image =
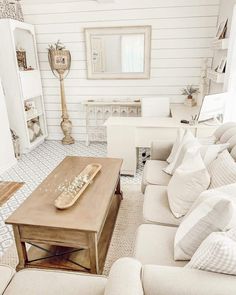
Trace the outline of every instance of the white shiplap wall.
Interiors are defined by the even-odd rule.
[[[27,22],[35,24],[36,28],[40,66],[42,75],[49,133],[49,139],[61,139],[60,120],[60,105],[59,84],[50,71],[47,59],[47,49],[48,43],[53,43],[59,39],[71,50],[72,58],[72,66],[71,71],[65,82],[68,107],[73,124],[73,132],[76,139],[81,140],[85,139],[85,115],[80,102],[85,99],[91,99],[136,98],[157,95],[169,95],[174,103],[183,101],[180,89],[187,84],[198,85],[201,64],[203,57],[212,57],[213,54],[209,47],[215,33],[218,16],[219,0],[117,0],[113,3],[100,4],[94,1],[64,1],[49,3],[40,3],[40,1],[23,1],[23,11]],[[124,25],[152,25],[152,45],[151,80],[86,80],[86,61],[83,28],[88,27],[121,26]]]

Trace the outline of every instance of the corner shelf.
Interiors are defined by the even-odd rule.
[[[225,73],[219,73],[214,70],[208,70],[207,73],[207,78],[211,80],[216,83],[224,83],[225,77]]]
[[[212,48],[214,50],[227,50],[229,45],[229,40],[227,37],[226,39],[214,40],[212,43],[211,49]]]

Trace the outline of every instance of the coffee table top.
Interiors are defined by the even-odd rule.
[[[64,229],[71,229],[83,231],[99,232],[102,227],[111,203],[114,192],[116,188],[122,163],[122,159],[104,158],[78,157],[70,156],[64,159],[49,175],[12,215],[6,221],[7,224],[27,225],[49,227]],[[66,181],[70,181],[84,169],[87,165],[92,163],[98,163],[102,165],[102,168],[95,178],[93,183],[89,185],[82,195],[72,207],[64,210],[57,209],[54,205],[54,201],[61,192],[58,190],[58,186]]]

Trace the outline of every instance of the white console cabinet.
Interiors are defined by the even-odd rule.
[[[0,75],[5,94],[10,126],[20,138],[21,151],[25,153],[31,150],[38,145],[43,142],[47,135],[42,87],[37,54],[35,36],[34,26],[26,23],[8,19],[2,19],[0,22],[0,34],[1,38],[0,55]],[[19,53],[24,52],[25,60],[24,67],[19,61]]]

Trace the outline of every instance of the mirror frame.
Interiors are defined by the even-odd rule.
[[[84,29],[86,45],[86,50],[87,72],[87,78],[90,79],[150,79],[151,49],[151,34],[152,26],[123,26],[121,27],[108,27],[86,28]],[[144,34],[144,38],[145,42],[144,47],[145,52],[144,53],[144,72],[138,73],[95,73],[92,71],[93,67],[92,62],[92,48],[91,39],[92,35],[98,35],[102,35],[127,34]]]

